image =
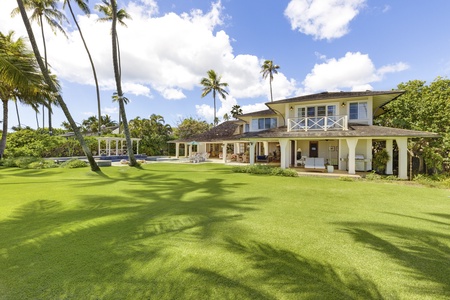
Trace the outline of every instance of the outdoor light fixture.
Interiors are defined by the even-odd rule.
[[[345,102],[342,102],[341,106],[344,107],[346,105]]]
[[[290,110],[291,111],[293,111],[293,107],[291,105]]]

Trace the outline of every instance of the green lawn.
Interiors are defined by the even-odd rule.
[[[88,168],[35,170],[0,169],[0,299],[450,299],[450,191],[395,183],[368,182],[308,177],[289,178],[232,173],[230,167],[217,164],[161,164],[146,164],[141,170],[124,167],[105,167],[100,174],[90,172]]]

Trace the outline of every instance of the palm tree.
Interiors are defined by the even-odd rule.
[[[77,21],[72,8],[71,4],[71,0],[64,0],[63,9],[67,5],[75,24],[77,27],[84,46],[90,62],[94,78],[96,89],[97,102],[98,116],[98,133],[100,136],[101,132],[102,119],[101,116],[101,106],[99,86],[95,66],[92,57],[88,48],[80,27]],[[90,10],[87,1],[81,0],[74,0],[78,6],[85,14],[90,15]]]
[[[207,73],[208,77],[204,77],[200,82],[201,85],[203,85],[202,93],[201,97],[203,98],[211,92],[213,93],[214,105],[214,126],[217,125],[216,110],[216,93],[217,93],[225,100],[228,93],[223,87],[228,87],[228,83],[220,83],[221,77],[222,76],[218,76],[214,70],[209,70]]]
[[[102,22],[108,22],[112,21],[113,17],[113,13],[111,1],[107,0],[102,0],[103,4],[99,4],[95,6],[95,9],[104,14],[104,17],[99,18],[97,21]],[[127,27],[126,22],[125,24],[124,19],[132,19],[130,15],[123,9],[117,10],[117,6],[116,8],[117,21],[121,26]],[[118,36],[116,30],[116,37],[118,57],[119,78],[121,78],[121,66],[120,49]],[[121,120],[121,114],[119,111],[119,134],[121,131],[121,126],[120,128]],[[118,99],[113,96],[113,99],[117,100]],[[126,101],[125,105],[128,102]],[[117,98],[117,93],[116,96]]]
[[[34,56],[26,47],[23,38],[13,39],[14,32],[10,31],[7,35],[0,33],[0,100],[2,101],[3,113],[3,127],[2,136],[0,142],[0,158],[2,157],[6,146],[6,140],[8,128],[8,101],[12,99],[15,103],[20,102],[29,105],[36,111],[40,103],[44,103],[47,96],[48,89],[43,88],[45,84]],[[20,127],[20,118],[19,120],[19,129]]]
[[[271,102],[273,102],[272,85],[273,78],[273,74],[278,74],[277,68],[278,69],[281,67],[277,65],[274,65],[272,60],[265,60],[262,66],[261,72],[262,74],[262,76],[265,80],[269,75],[270,92],[271,98]]]
[[[54,33],[56,34],[56,29],[62,33],[67,37],[67,36],[61,24],[63,21],[67,21],[67,19],[63,13],[58,9],[56,0],[24,0],[23,3],[26,10],[32,11],[30,18],[31,21],[36,21],[41,28],[41,32],[42,36],[44,52],[45,63],[45,67],[48,73],[48,67],[47,50],[43,25],[44,19],[48,24]],[[50,136],[52,133],[51,102],[48,102],[48,114],[49,130]],[[19,9],[17,8],[12,11],[12,17],[19,13]],[[45,127],[44,123],[45,121],[44,106],[42,107],[43,119],[43,127]]]
[[[75,135],[88,159],[92,171],[101,171],[97,164],[91,152],[79,130],[68,108],[59,92],[57,87],[52,80],[43,61],[38,48],[30,22],[28,19],[24,4],[22,0],[17,0],[18,5],[21,16],[28,34],[29,39],[36,59],[46,84],[49,86],[51,92],[55,95],[56,99],[70,124]]]
[[[237,115],[238,116],[243,114],[243,112],[239,105],[235,105],[232,107],[231,114],[234,119],[237,119]]]
[[[112,51],[114,72],[117,90],[117,97],[119,104],[119,112],[121,116],[123,123],[125,137],[128,151],[129,161],[129,166],[136,166],[137,164],[132,147],[132,143],[125,110],[125,102],[121,84],[121,72],[119,64],[120,59],[120,55],[117,42],[118,40],[116,28],[117,20],[118,20],[117,13],[117,5],[116,0],[111,0],[112,20],[112,28],[111,32],[112,36]]]

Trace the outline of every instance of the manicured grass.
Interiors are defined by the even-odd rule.
[[[232,173],[230,167],[216,164],[157,164],[145,165],[140,169],[121,167],[102,168],[103,173],[93,173],[87,169],[52,169],[40,170],[0,169],[1,194],[0,205],[0,299],[450,299],[450,191],[391,183],[344,181],[336,179],[305,177],[293,178]]]

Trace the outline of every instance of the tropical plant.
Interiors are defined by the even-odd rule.
[[[390,157],[386,149],[381,149],[374,153],[373,158],[373,167],[378,173],[383,174],[384,174],[386,167],[387,164],[390,158]]]
[[[277,65],[274,65],[272,60],[265,60],[261,68],[262,77],[265,79],[268,77],[269,77],[270,93],[271,98],[271,102],[273,102],[272,84],[273,78],[273,74],[278,74],[278,72],[277,70],[281,67]]]
[[[82,32],[80,27],[74,14],[71,4],[71,0],[64,0],[63,9],[67,5],[68,7],[74,22],[77,28],[83,43],[85,49],[89,59],[91,66],[95,83],[96,90],[97,104],[98,116],[97,121],[98,119],[98,124],[97,129],[100,136],[101,130],[102,121],[101,114],[101,103],[99,86],[95,66],[92,57],[88,48]],[[88,15],[90,14],[90,10],[87,1],[81,0],[74,0],[82,12]]]
[[[214,70],[209,70],[207,73],[208,77],[206,77],[202,78],[200,83],[203,87],[201,96],[202,98],[212,92],[214,101],[214,126],[217,125],[216,110],[216,94],[218,94],[225,100],[228,93],[224,88],[224,87],[228,87],[228,83],[222,83],[221,80],[221,76],[218,76]]]
[[[149,155],[162,155],[165,149],[167,149],[167,143],[170,139],[172,134],[172,129],[170,125],[165,123],[164,118],[160,115],[152,114],[149,119],[141,119],[140,117],[130,120],[129,124],[130,132],[132,137],[141,139],[140,144],[141,152],[145,153]]]
[[[46,99],[50,94],[43,77],[40,73],[36,60],[32,52],[27,49],[23,38],[19,38],[15,41],[13,37],[14,32],[10,31],[7,35],[0,33],[0,100],[2,101],[3,113],[3,124],[2,137],[0,143],[0,158],[2,157],[6,146],[6,139],[8,131],[8,101],[12,99],[15,103],[20,102],[30,106],[37,111],[39,104],[44,103]]]
[[[243,112],[240,106],[238,105],[234,105],[232,108],[231,112],[230,112],[233,118],[236,119],[237,119],[238,116],[243,114]]]
[[[53,81],[43,61],[38,48],[31,25],[28,19],[24,4],[22,0],[17,0],[17,1],[21,16],[28,34],[29,39],[36,59],[39,65],[39,67],[46,83],[50,89],[51,92],[55,95],[56,99],[65,115],[68,121],[71,125],[74,133],[82,148],[89,162],[92,171],[101,171],[97,164],[92,154],[78,128],[66,104]]]
[[[48,66],[47,49],[44,31],[44,18],[48,25],[49,25],[55,35],[57,30],[64,34],[67,38],[67,36],[62,26],[62,22],[67,20],[63,12],[59,10],[57,5],[58,1],[54,0],[25,0],[21,2],[23,2],[25,10],[32,11],[30,18],[31,21],[36,21],[41,28],[42,39],[43,43],[45,67],[48,73]],[[48,99],[48,111],[49,133],[52,134],[52,126],[51,117],[52,111],[51,109],[52,99]],[[17,8],[12,11],[13,16],[19,14],[19,9]],[[44,111],[44,105],[42,106],[43,122],[43,127],[45,127],[44,122],[45,122]]]

